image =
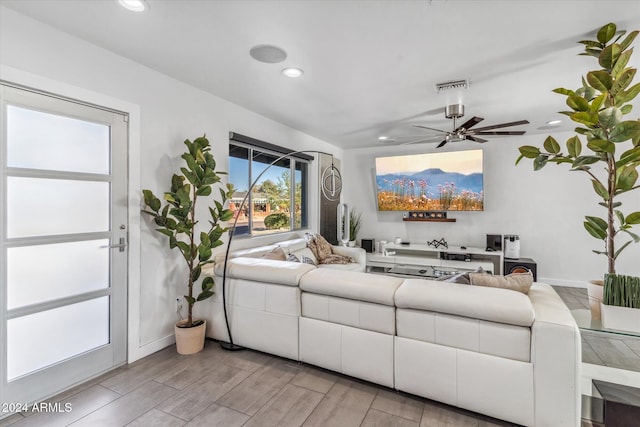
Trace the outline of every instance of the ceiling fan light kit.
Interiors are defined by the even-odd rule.
[[[458,89],[466,90],[469,86],[469,81],[466,79],[462,80],[457,80],[439,83],[437,83],[434,85],[436,93],[440,94],[447,91]]]

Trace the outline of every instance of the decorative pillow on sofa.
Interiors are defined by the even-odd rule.
[[[314,254],[310,248],[306,247],[303,248],[295,251],[290,252],[298,258],[299,262],[304,262],[302,257],[304,257],[308,258],[311,262],[312,264],[317,265],[317,260]]]
[[[262,255],[261,258],[266,259],[284,261],[288,260],[287,259],[287,257],[285,253],[282,248],[278,247],[277,247],[272,250]]]
[[[513,273],[506,276],[495,276],[488,274],[474,273],[470,273],[470,285],[483,286],[502,288],[520,292],[527,294],[533,282],[533,276],[531,272],[524,273]]]
[[[301,262],[301,260],[295,255],[291,253],[291,254],[288,255],[286,261],[293,262]]]
[[[308,244],[309,249],[313,252],[313,254],[317,260],[321,263],[324,258],[332,254],[332,250],[331,245],[324,237],[319,234],[315,234],[310,237]]]
[[[310,258],[302,254],[300,258],[299,257],[292,253],[291,254],[290,253],[285,261],[303,263],[313,265],[315,266],[316,264],[313,259]]]

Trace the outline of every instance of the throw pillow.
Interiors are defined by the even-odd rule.
[[[533,282],[533,276],[531,272],[524,273],[515,273],[505,276],[495,276],[487,274],[477,273],[470,273],[470,285],[483,286],[502,288],[520,292],[527,294]]]
[[[293,254],[289,254],[286,260],[286,261],[293,262],[301,262],[301,261],[297,256]]]
[[[309,241],[308,246],[311,250],[318,261],[322,263],[323,259],[328,256],[332,254],[332,250],[331,245],[326,239],[319,234],[315,234]]]
[[[307,264],[314,265],[315,267],[316,263],[312,259],[308,257],[303,255],[302,258],[301,262]]]
[[[287,257],[284,252],[280,247],[277,247],[272,250],[262,255],[261,258],[266,259],[284,261],[288,260],[287,259]]]

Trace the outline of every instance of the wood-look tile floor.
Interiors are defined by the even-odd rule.
[[[201,426],[278,426],[320,426],[324,427],[381,426],[462,426],[467,427],[512,426],[512,424],[417,397],[405,394],[311,366],[254,351],[226,352],[216,342],[208,341],[202,353],[190,356],[179,356],[173,346],[126,366],[115,370],[54,397],[49,402],[71,403],[71,412],[53,413],[16,414],[0,422],[0,427],[49,426],[142,426],[146,427]]]

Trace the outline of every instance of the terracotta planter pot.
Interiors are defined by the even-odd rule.
[[[200,325],[190,328],[183,328],[178,326],[186,324],[187,320],[180,320],[174,327],[177,350],[179,354],[186,355],[197,353],[203,349],[206,329],[206,320]]]
[[[603,280],[593,280],[588,283],[588,296],[592,319],[597,320],[601,320],[601,305],[603,298],[603,293],[604,285]]]

